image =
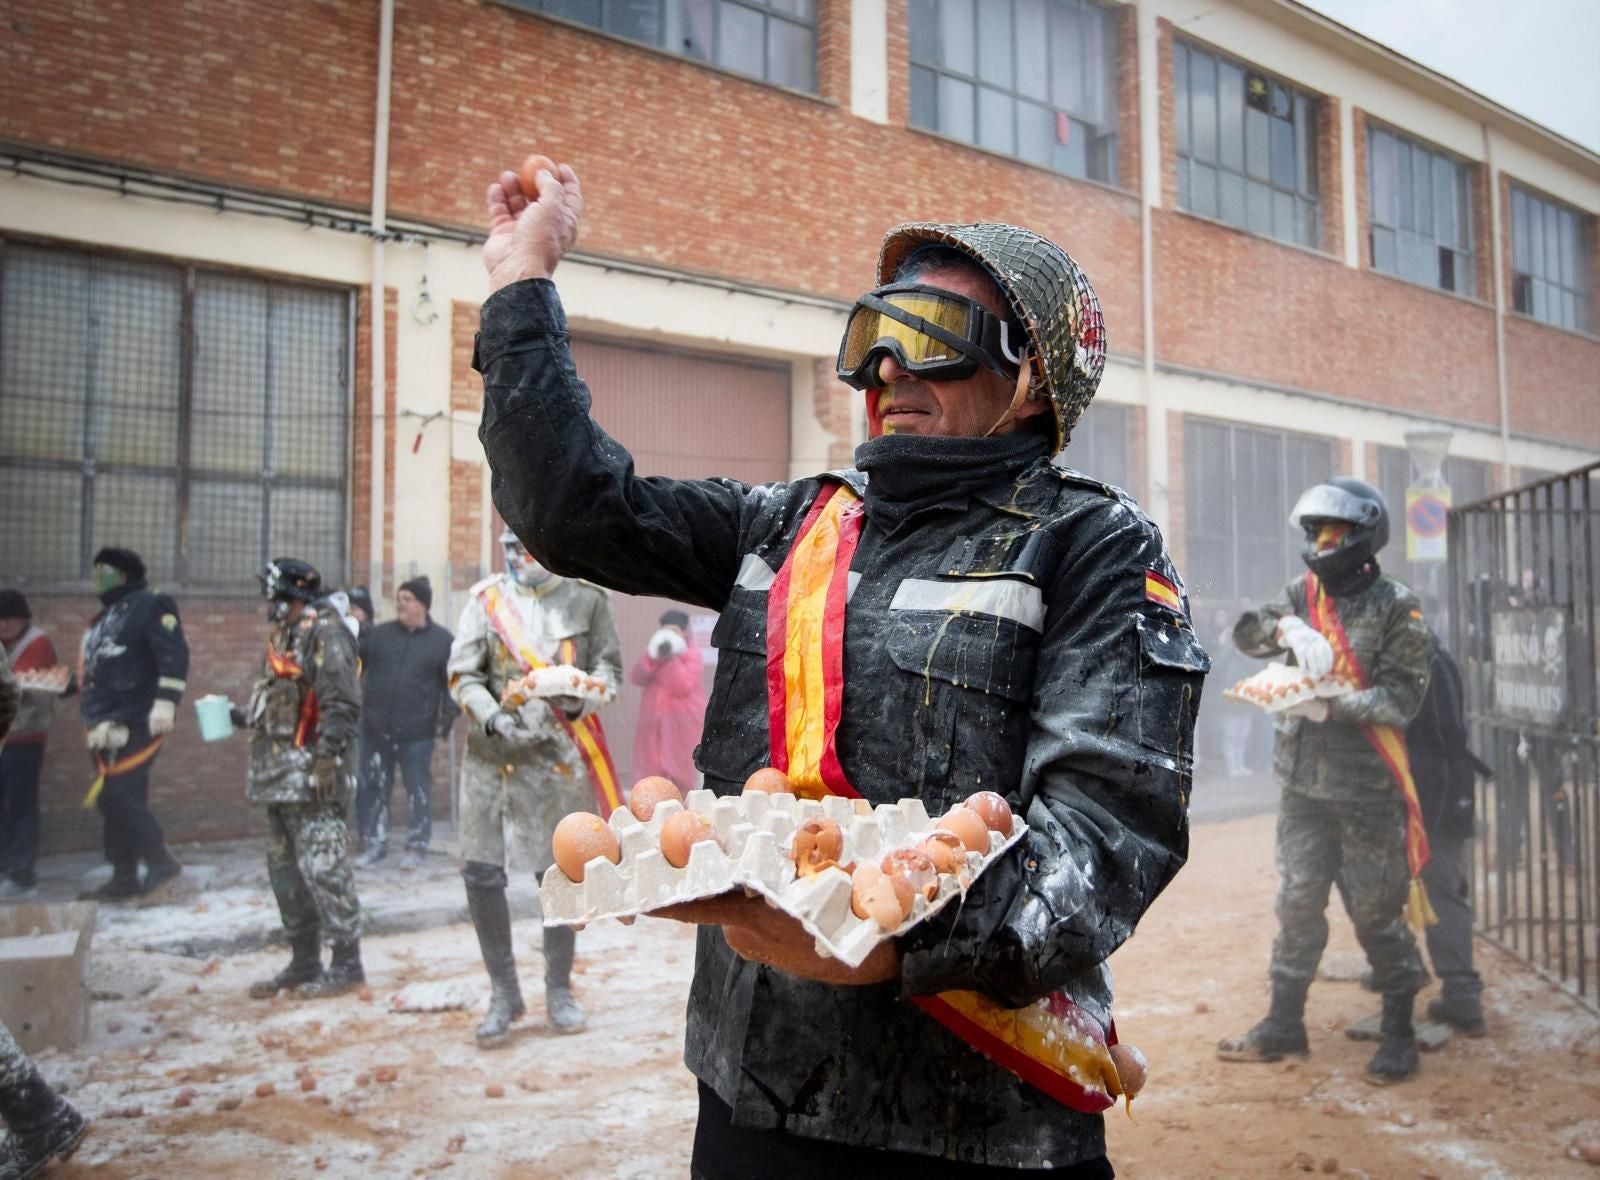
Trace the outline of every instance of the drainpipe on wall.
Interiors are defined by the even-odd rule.
[[[386,335],[385,266],[386,194],[393,30],[393,0],[381,0],[370,225],[372,231],[370,361],[371,382],[370,409],[370,562],[380,568],[385,559],[384,540],[386,453]]]
[[[1506,357],[1502,235],[1503,231],[1498,174],[1494,164],[1492,138],[1488,124],[1481,124],[1485,167],[1490,197],[1492,266],[1496,335],[1496,355],[1501,444],[1501,491],[1511,488],[1510,463],[1509,402]]]

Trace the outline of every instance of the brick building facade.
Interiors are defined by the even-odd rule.
[[[653,472],[778,478],[846,464],[863,428],[858,396],[833,379],[831,363],[847,303],[870,284],[878,240],[898,220],[1002,219],[1033,226],[1064,244],[1097,284],[1114,357],[1067,460],[1128,488],[1165,528],[1197,603],[1209,610],[1269,591],[1294,565],[1284,514],[1302,482],[1343,470],[1403,491],[1407,431],[1446,427],[1457,501],[1600,454],[1600,157],[1287,0],[1151,0],[1111,7],[1075,0],[730,0],[661,0],[374,0],[283,5],[39,1],[8,5],[0,63],[11,82],[0,118],[0,463],[0,582],[24,586],[61,644],[88,615],[86,554],[112,541],[157,550],[156,578],[178,594],[198,654],[192,692],[237,692],[258,652],[261,618],[247,594],[254,561],[277,551],[311,551],[334,578],[390,593],[398,577],[424,570],[443,588],[434,616],[451,626],[466,587],[493,564],[497,526],[478,444],[471,342],[484,285],[475,247],[484,183],[534,147],[578,168],[587,198],[582,240],[559,277],[575,335],[596,371],[596,413]],[[202,747],[188,723],[162,757],[156,799],[178,837],[246,831],[238,747]],[[51,845],[91,843],[93,826],[74,807],[83,770],[66,708],[46,767]],[[348,297],[348,314],[308,359],[302,305],[331,290]],[[633,656],[662,604],[618,603],[627,656]],[[728,414],[706,413],[704,391],[725,391]],[[613,743],[626,773],[626,700]],[[336,468],[313,458],[320,437],[339,453]]]

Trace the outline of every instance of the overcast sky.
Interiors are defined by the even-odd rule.
[[[1300,0],[1304,4],[1584,146],[1600,153],[1600,0]]]

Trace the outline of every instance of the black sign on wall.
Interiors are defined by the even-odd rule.
[[[1493,711],[1501,716],[1542,725],[1559,726],[1565,718],[1567,690],[1566,614],[1560,607],[1501,609],[1492,614]]]

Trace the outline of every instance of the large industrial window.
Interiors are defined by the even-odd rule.
[[[1513,293],[1515,310],[1550,324],[1577,331],[1593,332],[1591,257],[1589,217],[1513,185],[1511,196],[1513,252]]]
[[[1333,444],[1329,439],[1190,418],[1185,420],[1184,441],[1186,563],[1184,572],[1189,591],[1197,600],[1238,605],[1247,598],[1259,603],[1275,597],[1289,579],[1305,571],[1300,558],[1301,533],[1289,525],[1288,514],[1303,490],[1333,475]]]
[[[910,124],[1071,175],[1117,184],[1114,36],[1106,10],[1084,0],[910,0]]]
[[[1376,126],[1368,136],[1369,219],[1372,264],[1375,269],[1430,286],[1471,295],[1475,292],[1469,166]]]
[[[1132,412],[1128,407],[1112,403],[1095,402],[1090,405],[1073,429],[1068,448],[1057,457],[1057,462],[1085,473],[1103,482],[1128,490],[1131,474]]]
[[[1316,98],[1251,68],[1181,42],[1175,45],[1175,108],[1179,207],[1270,237],[1316,249],[1319,243]]]
[[[304,558],[335,579],[343,574],[346,531],[345,489],[351,319],[348,293],[184,267],[8,242],[0,243],[0,577],[41,587],[78,586],[88,579],[93,552],[108,544],[140,551],[154,581],[173,589],[247,586],[267,557],[284,553]]]
[[[710,63],[778,85],[809,92],[816,91],[816,0],[503,0],[514,6],[566,19],[698,61]]]

